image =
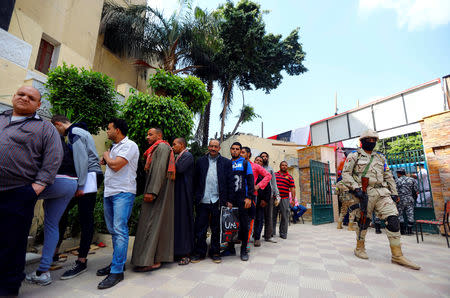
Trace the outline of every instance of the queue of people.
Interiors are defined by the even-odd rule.
[[[54,115],[50,122],[41,119],[36,112],[41,103],[41,93],[29,85],[18,89],[12,100],[13,110],[0,113],[0,227],[0,236],[9,242],[0,248],[0,296],[17,296],[23,279],[36,284],[47,285],[51,283],[50,267],[53,261],[60,260],[59,248],[67,225],[67,214],[77,204],[79,213],[81,233],[77,259],[71,268],[62,274],[61,279],[72,279],[88,270],[88,255],[94,232],[94,211],[98,188],[104,183],[103,201],[105,222],[112,237],[113,251],[111,262],[96,272],[97,276],[106,276],[98,285],[98,289],[108,289],[123,280],[129,240],[128,224],[137,190],[136,179],[140,153],[137,144],[127,137],[128,127],[124,119],[111,119],[106,134],[113,144],[99,159],[92,136],[81,123],[72,123],[64,115]],[[280,172],[276,172],[268,165],[269,155],[265,152],[251,161],[251,149],[236,142],[230,148],[231,160],[220,155],[220,144],[218,140],[210,140],[207,154],[199,158],[195,165],[184,138],[176,138],[171,145],[165,141],[161,128],[150,128],[146,139],[150,146],[144,154],[146,176],[143,200],[131,260],[135,272],[146,272],[160,269],[164,263],[177,261],[180,266],[199,262],[207,256],[219,264],[224,256],[236,255],[235,242],[229,242],[225,249],[221,249],[220,228],[221,207],[237,207],[239,212],[239,227],[240,257],[243,262],[249,260],[249,242],[253,235],[255,248],[261,246],[260,238],[264,227],[263,237],[267,243],[274,242],[277,213],[281,213],[280,237],[286,240],[288,221],[292,209],[295,221],[307,210],[296,202],[294,180],[287,172],[287,162],[280,163]],[[28,233],[31,225],[35,204],[38,199],[44,200],[44,243],[40,265],[36,271],[25,276],[24,272]],[[206,240],[208,227],[212,231],[209,249]],[[100,165],[104,165],[106,170],[103,175]]]

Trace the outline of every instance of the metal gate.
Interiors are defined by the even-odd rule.
[[[330,176],[329,164],[313,160],[310,160],[310,177],[311,197],[312,219],[312,224],[317,225],[326,223],[330,223],[334,221],[333,211],[333,207]]]
[[[435,216],[432,193],[431,192],[428,170],[423,149],[407,151],[401,153],[387,154],[387,160],[395,179],[397,179],[396,170],[400,168],[404,168],[407,174],[418,180],[419,192],[415,205],[414,212],[414,219],[418,219],[435,220]],[[438,231],[436,227],[432,225],[422,225],[424,231],[431,233],[437,233]]]

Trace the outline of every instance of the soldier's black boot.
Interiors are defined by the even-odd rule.
[[[413,235],[413,230],[412,232],[413,227],[413,223],[408,222],[407,229],[407,235]]]
[[[400,231],[401,235],[405,235],[406,233],[406,224],[404,223],[400,223]]]
[[[375,223],[375,230],[376,234],[380,234],[382,233],[381,230],[381,224],[379,223]]]

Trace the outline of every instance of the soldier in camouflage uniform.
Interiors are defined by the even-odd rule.
[[[341,203],[341,208],[338,221],[337,228],[338,229],[342,229],[342,223],[344,218],[347,213],[349,207],[355,204],[356,204],[356,202],[353,195],[349,193],[349,189],[342,182],[341,177],[339,177],[336,186],[336,192],[338,196],[338,198]],[[353,226],[355,217],[357,210],[355,210],[349,213],[349,220],[348,229],[349,231],[353,231],[355,230]]]
[[[418,192],[418,186],[417,182],[414,178],[408,177],[407,178],[405,169],[402,168],[397,170],[397,176],[398,178],[396,182],[399,197],[399,201],[397,205],[401,230],[401,233],[404,234],[411,235],[414,222],[414,214],[415,198]],[[405,221],[404,216],[403,216],[406,211],[407,224]]]
[[[421,268],[404,257],[402,253],[400,239],[400,229],[397,209],[393,199],[398,199],[396,185],[392,175],[387,165],[386,158],[381,154],[373,151],[377,141],[379,138],[377,133],[371,130],[367,130],[360,136],[361,148],[349,154],[344,165],[342,176],[342,181],[356,197],[360,204],[367,204],[367,210],[368,218],[364,227],[360,221],[356,229],[357,243],[354,252],[357,257],[365,259],[369,259],[365,250],[365,239],[372,212],[375,211],[376,215],[382,220],[387,222],[386,227],[386,234],[390,243],[392,255],[391,262],[417,270]],[[367,190],[368,201],[359,201],[366,196],[362,190],[361,177],[369,177],[369,184]],[[361,228],[361,236],[358,235]],[[357,216],[359,219],[359,211]]]

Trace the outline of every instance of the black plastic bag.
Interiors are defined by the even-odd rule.
[[[239,216],[237,207],[230,208],[226,207],[221,207],[221,217],[220,221],[221,233],[221,243],[230,242],[234,242],[238,240],[239,224]]]

